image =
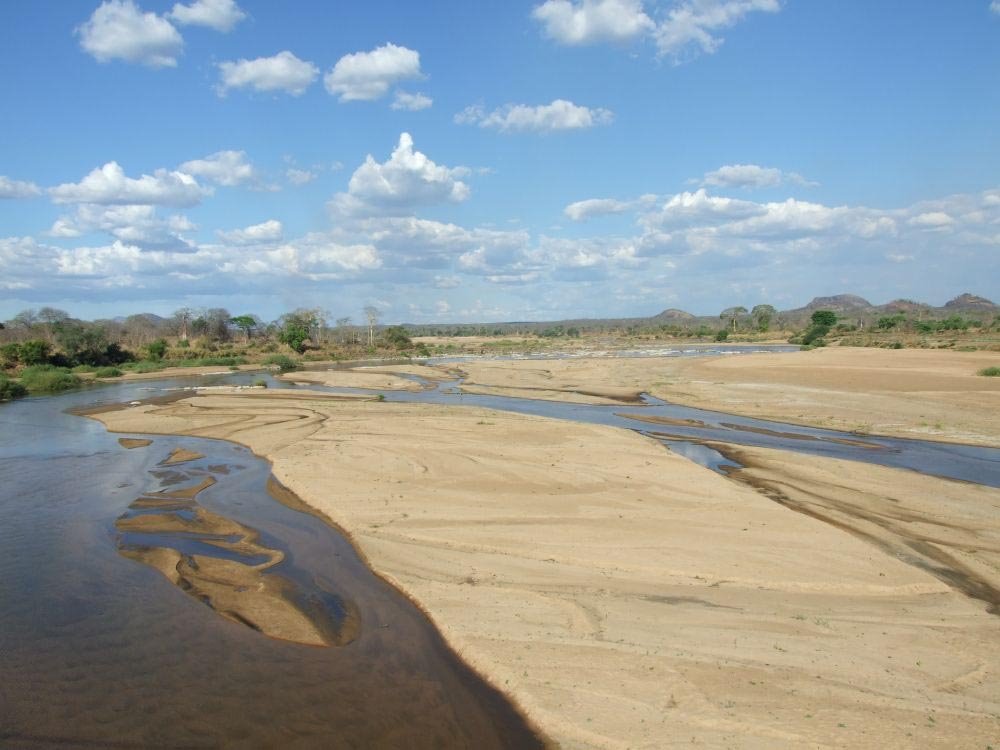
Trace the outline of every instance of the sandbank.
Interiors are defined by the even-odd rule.
[[[271,460],[278,479],[348,532],[371,566],[422,605],[460,655],[513,698],[546,733],[567,748],[604,748],[694,746],[759,748],[842,747],[977,747],[995,739],[1000,708],[1000,620],[979,600],[855,533],[784,506],[753,489],[692,464],[649,439],[623,430],[464,407],[324,399],[319,394],[208,394],[169,403],[143,405],[97,416],[116,432],[188,434],[237,440]],[[999,491],[895,470],[851,464],[860,484],[877,475],[872,491],[884,510],[902,502],[915,527],[948,538],[958,550],[972,533],[981,533],[980,547],[994,549]],[[798,472],[794,489],[847,515],[863,486],[842,488],[836,462],[773,451],[778,457],[755,453],[755,471]],[[967,566],[988,569],[996,560],[978,550],[964,550]],[[948,497],[940,510],[926,498]]]
[[[582,359],[496,362],[463,362],[458,366],[469,374],[470,391],[605,404],[606,400],[582,395],[605,387],[649,393],[673,403],[743,415],[840,430],[996,446],[1000,444],[1000,378],[979,377],[976,372],[1000,362],[998,353],[834,347],[793,353],[757,353],[722,356]]]

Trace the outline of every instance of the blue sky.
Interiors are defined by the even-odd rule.
[[[271,319],[296,306],[318,306],[341,318],[374,303],[389,322],[513,320],[646,315],[673,306],[709,315],[733,304],[795,307],[818,295],[853,291],[879,303],[905,296],[939,304],[964,291],[1000,298],[1000,0],[841,0],[557,0],[497,3],[330,2],[227,0],[12,1],[0,4],[0,319],[32,306],[53,305],[87,318],[212,305]]]

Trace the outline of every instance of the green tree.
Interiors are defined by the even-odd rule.
[[[250,338],[251,332],[257,325],[257,319],[252,315],[247,314],[230,318],[229,322],[244,332],[244,340],[248,342]]]
[[[402,326],[392,326],[385,329],[383,335],[384,341],[399,350],[409,349],[413,346],[412,341],[406,331]]]
[[[318,324],[316,312],[312,310],[300,309],[279,318],[280,328],[278,339],[300,354],[306,349],[306,342],[310,339],[311,332]]]
[[[736,306],[728,308],[720,313],[720,319],[731,321],[732,331],[737,331],[737,322],[740,316],[748,314],[747,308],[740,306]]]
[[[777,312],[775,308],[768,304],[760,304],[753,307],[750,314],[758,331],[765,332],[769,330],[772,321]]]
[[[837,318],[836,312],[829,310],[815,310],[811,316],[811,321],[814,326],[825,326],[828,328],[836,324]]]

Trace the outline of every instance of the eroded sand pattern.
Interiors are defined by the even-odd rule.
[[[150,565],[174,584],[224,617],[273,637],[315,646],[344,645],[356,637],[360,624],[356,608],[329,591],[329,597],[338,603],[334,610],[314,604],[304,612],[295,602],[308,603],[309,598],[297,589],[294,583],[270,571],[285,558],[284,552],[261,545],[257,531],[205,509],[197,503],[198,494],[217,483],[210,474],[189,486],[144,494],[130,505],[130,510],[116,521],[119,551],[125,556]],[[178,447],[159,465],[174,465],[204,458],[201,454]],[[168,484],[199,478],[186,475],[165,477]]]

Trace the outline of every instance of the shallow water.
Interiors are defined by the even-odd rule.
[[[268,465],[240,446],[222,441],[154,436],[152,446],[127,450],[97,422],[61,413],[68,406],[93,402],[98,395],[118,402],[150,395],[148,389],[177,383],[131,383],[53,398],[21,400],[0,409],[0,744],[12,747],[533,747],[541,744],[502,696],[488,687],[453,655],[424,615],[394,589],[372,574],[341,535],[320,519],[278,503],[267,493]],[[344,647],[306,646],[274,639],[224,618],[171,583],[156,570],[119,555],[115,522],[136,498],[164,488],[157,464],[179,446],[206,456],[183,466],[185,472],[214,472],[217,483],[197,495],[207,510],[259,530],[261,542],[286,554],[273,571],[295,583],[299,608],[320,607],[335,619],[345,602],[360,612],[361,628],[357,638]]]

